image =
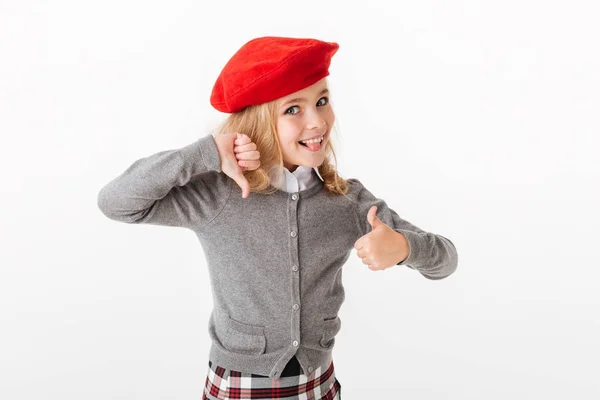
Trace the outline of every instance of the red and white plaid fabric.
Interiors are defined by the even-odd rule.
[[[216,365],[209,361],[209,366],[202,400],[248,400],[252,399],[309,400],[341,400],[341,385],[335,376],[333,360],[325,371],[320,366],[308,376],[300,372],[291,376],[282,376],[278,379],[227,369]]]

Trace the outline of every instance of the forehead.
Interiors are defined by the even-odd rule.
[[[288,103],[297,101],[300,102],[305,101],[328,90],[327,80],[323,79],[308,87],[298,91],[285,96],[280,99],[280,104],[284,105]]]

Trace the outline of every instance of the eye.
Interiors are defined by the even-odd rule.
[[[293,106],[289,108],[283,113],[285,114],[292,115],[296,115],[297,113],[298,112],[291,113],[287,112],[289,111],[299,107],[300,106]],[[325,104],[322,104],[322,106],[328,104],[329,98],[326,96],[322,97],[321,97],[317,103],[318,105],[321,100],[326,99]]]
[[[319,101],[323,99],[327,100],[326,101],[325,104],[327,104],[329,100],[330,99],[326,96],[325,96],[320,99],[319,100]]]
[[[299,107],[297,106],[293,106],[289,108],[283,113],[285,114],[287,114],[294,115],[298,113],[288,113],[288,111],[293,110],[293,109]]]

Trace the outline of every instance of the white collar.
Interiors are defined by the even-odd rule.
[[[302,165],[298,165],[294,172],[290,172],[286,167],[285,171],[289,172],[300,178],[300,177],[311,176],[313,170],[314,170],[321,181],[324,181],[318,171],[318,168],[314,167],[307,167]]]
[[[283,174],[280,172],[277,174],[272,174],[272,184],[280,190],[288,192],[297,192],[311,187],[316,184],[317,178],[324,181],[318,170],[318,168],[299,165],[292,173],[287,168],[283,168]],[[275,169],[275,171],[281,171],[279,169]],[[314,170],[315,174],[312,174]]]

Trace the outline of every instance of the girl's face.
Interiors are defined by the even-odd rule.
[[[277,122],[277,134],[281,145],[285,167],[292,173],[298,165],[310,167],[317,167],[324,161],[325,153],[325,145],[328,141],[335,118],[334,113],[329,103],[329,92],[327,86],[326,77],[311,86],[281,98],[279,102]],[[309,143],[305,146],[299,142],[316,137],[323,140],[319,143]]]

